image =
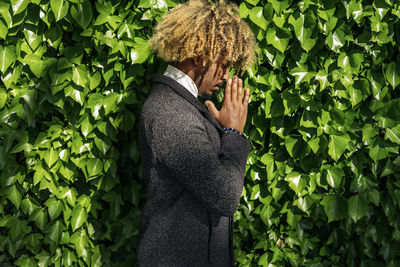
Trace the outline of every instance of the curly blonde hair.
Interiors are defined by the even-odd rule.
[[[162,21],[156,25],[153,36],[149,39],[149,46],[152,51],[165,61],[177,64],[187,59],[200,56],[203,60],[203,67],[208,66],[212,63],[218,63],[227,66],[231,66],[237,71],[243,72],[254,63],[257,57],[257,51],[258,47],[253,33],[245,21],[240,18],[238,6],[233,3],[228,4],[225,0],[221,0],[214,4],[206,0],[191,0],[186,3],[178,5],[165,14]]]

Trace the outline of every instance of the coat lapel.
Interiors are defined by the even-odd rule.
[[[218,123],[214,117],[202,103],[195,97],[183,86],[179,83],[173,79],[167,76],[159,74],[153,74],[152,79],[153,83],[162,83],[168,86],[194,106],[221,132],[222,128],[220,124]]]

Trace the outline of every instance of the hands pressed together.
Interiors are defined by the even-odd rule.
[[[243,81],[235,75],[233,78],[228,80],[225,89],[224,99],[220,110],[218,111],[213,102],[207,100],[205,103],[208,109],[215,118],[220,124],[223,128],[233,128],[241,132],[242,132],[247,120],[248,105],[249,99],[249,89],[245,87],[244,98],[242,93],[243,85]]]

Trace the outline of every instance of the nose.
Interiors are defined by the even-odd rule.
[[[227,81],[229,78],[229,68],[227,67],[223,69],[223,73],[222,78],[223,81]]]

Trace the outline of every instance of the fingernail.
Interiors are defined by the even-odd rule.
[[[233,79],[229,79],[228,82],[230,83],[232,80]]]

